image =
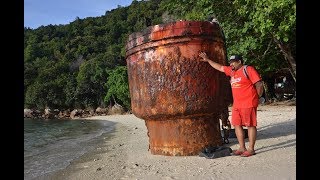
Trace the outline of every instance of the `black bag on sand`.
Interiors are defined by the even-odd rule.
[[[209,146],[211,147],[207,147],[202,150],[199,154],[200,157],[204,157],[208,159],[210,159],[222,157],[227,156],[231,156],[232,150],[230,147],[218,146],[213,146],[215,147]]]
[[[235,129],[230,129],[229,133],[229,137],[227,138],[237,138],[235,133]],[[245,139],[248,138],[248,129],[244,129]]]

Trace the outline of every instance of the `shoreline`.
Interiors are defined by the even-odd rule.
[[[264,179],[296,179],[296,106],[278,105],[262,105],[258,107],[258,132],[256,144],[256,155],[249,157],[230,156],[213,159],[207,159],[203,157],[195,156],[173,156],[153,155],[148,151],[149,141],[144,120],[137,118],[133,114],[125,115],[119,115],[97,116],[86,118],[80,118],[77,120],[104,120],[116,122],[114,130],[103,135],[103,140],[94,151],[90,152],[71,162],[67,168],[36,179],[72,179],[76,180],[83,179],[176,179]],[[229,144],[223,145],[234,149],[238,148],[237,139],[231,138]]]

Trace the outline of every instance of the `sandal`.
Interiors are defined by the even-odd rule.
[[[232,155],[238,156],[244,153],[246,151],[234,150],[232,151]]]
[[[241,157],[248,157],[256,154],[257,153],[250,151],[252,152],[248,151],[244,151],[241,155]]]

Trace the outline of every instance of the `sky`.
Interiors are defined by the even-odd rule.
[[[24,0],[24,27],[35,29],[42,25],[46,26],[50,24],[55,25],[64,25],[74,21],[78,16],[81,20],[87,17],[96,17],[100,16],[105,15],[105,12],[114,9],[116,9],[119,5],[123,7],[131,5],[132,0]]]

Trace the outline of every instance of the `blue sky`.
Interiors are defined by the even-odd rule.
[[[125,6],[129,6],[133,0],[24,0],[24,27],[29,27],[33,29],[37,28],[42,25],[46,26],[50,24],[55,25],[64,24],[68,24],[73,21],[78,17],[81,19],[88,17],[95,17],[104,15],[107,10],[117,9],[118,5]]]

